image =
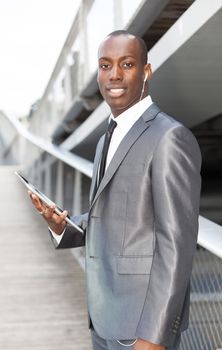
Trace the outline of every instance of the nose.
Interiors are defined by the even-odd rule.
[[[118,80],[122,80],[122,73],[121,68],[117,65],[113,65],[113,66],[110,72],[110,80],[113,81]]]

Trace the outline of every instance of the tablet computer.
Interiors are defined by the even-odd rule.
[[[63,211],[62,209],[58,207],[55,203],[44,194],[40,191],[24,177],[24,176],[17,172],[15,172],[15,173],[24,185],[32,192],[37,196],[39,197],[39,198],[46,206],[55,205],[55,212],[58,214],[62,213]],[[69,224],[82,233],[85,231],[71,220],[69,214],[65,219],[68,224]]]

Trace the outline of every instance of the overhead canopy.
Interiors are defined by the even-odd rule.
[[[150,60],[156,65],[156,60],[160,61],[158,55],[161,53],[162,64],[156,69],[152,80],[150,84],[151,94],[153,98],[161,107],[165,111],[174,116],[190,127],[192,127],[204,121],[222,113],[222,100],[221,96],[222,86],[222,8],[215,13],[211,13],[213,7],[212,5],[207,14],[203,13],[209,9],[205,6],[200,6],[198,15],[198,3],[203,5],[204,1],[196,1],[170,30],[153,48],[150,53]],[[184,37],[182,32],[188,33],[188,37],[191,30],[191,36],[183,43]],[[192,30],[193,22],[198,29],[192,35]],[[207,22],[203,23],[207,17]]]

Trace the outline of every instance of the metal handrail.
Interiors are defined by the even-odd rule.
[[[198,244],[212,253],[222,259],[222,226],[219,225],[212,221],[201,216],[199,216],[199,229],[198,240]]]
[[[23,136],[33,144],[55,157],[63,162],[76,169],[88,177],[92,177],[93,163],[88,160],[76,155],[65,149],[59,146],[53,144],[33,134],[26,129],[19,120],[12,116],[6,116],[9,120],[14,126],[19,134]]]
[[[35,145],[53,156],[91,178],[92,177],[93,163],[64,149],[60,146],[53,145],[52,143],[46,141],[41,138],[34,135],[30,132],[15,118],[11,116],[6,116],[16,129],[18,133]],[[199,223],[198,244],[212,253],[218,257],[222,259],[222,227],[214,222],[207,219],[199,215]]]

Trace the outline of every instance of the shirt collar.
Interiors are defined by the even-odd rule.
[[[118,129],[120,128],[124,128],[127,126],[125,125],[131,126],[138,120],[145,111],[146,109],[150,107],[152,103],[153,103],[150,94],[143,99],[138,102],[119,115],[118,117],[114,118],[113,114],[110,115],[110,119],[112,119],[116,121]]]

